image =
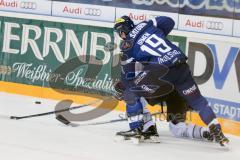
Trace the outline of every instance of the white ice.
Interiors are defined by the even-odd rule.
[[[235,160],[240,158],[240,138],[235,136],[228,135],[231,142],[229,148],[222,147],[217,144],[176,138],[171,135],[168,130],[168,124],[165,122],[158,122],[158,131],[160,135],[161,143],[159,144],[145,144],[135,145],[129,142],[114,142],[115,132],[122,130],[127,130],[128,126],[126,122],[120,122],[112,124],[108,124],[95,126],[80,126],[75,128],[66,126],[58,122],[54,117],[54,115],[20,120],[11,120],[6,116],[14,115],[18,116],[39,113],[53,110],[58,101],[36,98],[0,92],[0,160],[147,160],[186,160],[190,159],[199,160]],[[120,112],[113,111],[107,114],[93,121],[117,119]],[[41,104],[35,104],[35,101],[41,101]]]

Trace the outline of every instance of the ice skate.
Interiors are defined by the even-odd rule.
[[[159,136],[157,132],[157,130],[156,125],[151,125],[153,126],[150,126],[147,130],[143,132],[142,130],[138,128],[133,130],[125,131],[121,131],[116,133],[116,136],[123,137],[124,140],[131,140],[134,142],[132,143],[137,143],[137,144],[142,142],[155,143],[160,143]]]

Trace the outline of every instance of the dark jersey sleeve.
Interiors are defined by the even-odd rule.
[[[164,32],[165,36],[166,36],[171,32],[174,27],[175,23],[173,19],[169,17],[164,16],[161,16],[157,17],[149,21],[152,21],[153,25],[154,26],[160,29]]]

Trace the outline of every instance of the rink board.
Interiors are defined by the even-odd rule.
[[[109,42],[114,42],[119,45],[120,41],[113,33],[112,23],[83,20],[35,15],[30,15],[2,12],[0,12],[0,44],[0,90],[2,91],[38,97],[62,100],[63,99],[71,99],[78,103],[87,103],[92,100],[100,97],[105,96],[113,91],[113,83],[117,80],[119,71],[113,69],[118,68],[119,56],[119,47],[112,51],[104,50],[104,45]],[[240,47],[239,38],[180,31],[173,31],[168,38],[177,45],[187,54],[189,58],[188,62],[195,78],[203,95],[208,99],[210,105],[218,116],[224,127],[224,131],[236,135],[240,135],[239,125],[240,119]],[[72,58],[80,55],[79,64],[80,67],[75,70],[67,70],[67,75],[63,81],[60,73],[54,73],[54,77],[49,78],[49,75],[60,66],[64,65]],[[66,88],[73,91],[77,88],[83,89],[80,95],[70,95],[71,92],[67,92],[67,95],[57,91]],[[88,67],[86,65],[94,66],[87,77],[89,81],[85,81],[84,77]],[[192,120],[199,124],[203,124],[194,113]],[[124,105],[121,101],[116,109],[124,111]],[[152,111],[157,110],[157,107],[153,108],[149,107]],[[71,68],[71,64],[64,69]],[[92,74],[96,70],[98,71]]]

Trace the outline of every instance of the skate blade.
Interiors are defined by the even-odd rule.
[[[142,137],[134,137],[128,136],[116,135],[114,139],[115,142],[122,142],[127,141],[132,143],[136,145],[140,144],[142,141]]]
[[[144,139],[143,142],[146,143],[160,143],[160,138],[157,136],[152,136],[148,139]]]
[[[160,139],[159,136],[151,136],[150,139],[151,139],[153,143],[160,143]]]
[[[119,135],[116,135],[114,139],[115,142],[120,142],[128,140],[130,140],[130,137],[123,136]]]
[[[133,144],[138,145],[142,142],[142,139],[140,138],[131,137],[130,139]]]
[[[114,139],[114,142],[118,143],[121,142],[129,141],[134,144],[137,145],[139,145],[141,143],[141,139],[140,138],[130,137],[124,136],[116,135]]]
[[[225,139],[223,140],[219,143],[222,147],[223,146],[228,147],[229,145],[229,140],[227,139]]]
[[[124,136],[116,135],[114,139],[115,143],[116,142],[131,141],[133,144],[138,145],[142,143],[160,143],[160,138],[157,136],[152,136],[148,139],[144,139],[144,138],[143,136],[139,137],[132,137]]]
[[[148,139],[144,139],[144,137],[138,138],[136,138],[132,137],[131,139],[133,143],[133,144],[148,143],[160,143],[160,140],[158,136],[152,136]]]

